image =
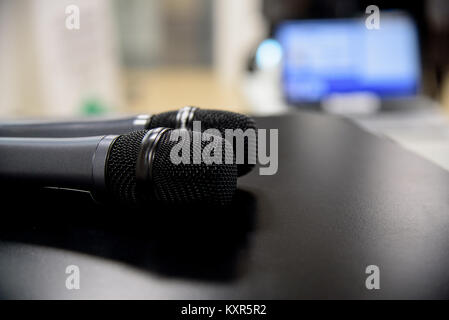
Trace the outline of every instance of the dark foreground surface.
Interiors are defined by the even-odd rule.
[[[143,211],[97,205],[88,194],[49,189],[38,192],[21,188],[5,188],[1,192],[2,204],[0,230],[0,298],[61,298],[230,299],[381,298],[449,298],[449,174],[442,169],[402,149],[393,143],[366,133],[346,120],[307,113],[257,119],[259,127],[279,129],[279,169],[277,175],[261,176],[258,169],[239,180],[239,190],[232,205],[226,208],[188,208],[150,207]],[[374,264],[380,269],[380,290],[367,290],[365,268]],[[76,264],[80,272],[80,290],[66,289],[66,267]]]

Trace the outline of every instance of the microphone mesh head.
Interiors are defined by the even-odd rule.
[[[240,129],[245,132],[248,129],[256,130],[257,129],[255,121],[252,118],[242,114],[227,111],[200,109],[196,109],[193,117],[193,121],[201,121],[201,129],[204,131],[211,128],[218,129],[224,138],[226,129]],[[237,164],[238,176],[241,176],[253,170],[254,164],[248,163],[249,156],[255,160],[257,149],[257,139],[251,142],[247,137],[244,141],[244,148],[245,152],[244,159],[244,164]],[[177,115],[178,111],[171,111],[158,114],[153,116],[150,123],[150,128],[165,127],[175,128],[178,126],[177,119]],[[192,127],[187,128],[192,130]]]
[[[189,154],[190,164],[174,164],[171,160],[170,155],[172,148],[179,142],[170,140],[170,135],[173,130],[165,131],[156,146],[152,165],[152,185],[154,190],[150,191],[138,187],[136,175],[136,165],[142,143],[142,139],[147,131],[140,131],[121,136],[116,140],[111,148],[107,166],[107,185],[112,196],[125,203],[132,204],[137,204],[153,200],[157,200],[168,203],[193,203],[197,202],[215,204],[226,204],[231,201],[236,188],[237,176],[237,168],[235,164],[224,164],[226,148],[230,148],[222,142],[222,164],[207,164],[203,162],[196,164],[192,163],[195,149],[200,154],[208,142],[202,140],[199,132],[188,132],[191,141]],[[193,134],[202,144],[192,143]]]
[[[125,203],[136,204],[138,200],[137,190],[136,167],[138,157],[141,147],[141,142],[147,131],[145,130],[140,130],[124,135],[119,136],[114,142],[109,152],[106,167],[106,184],[111,195],[121,202]]]
[[[159,127],[176,128],[177,126],[177,115],[178,111],[174,111],[170,111],[157,114],[153,115],[151,118],[148,129],[158,128]]]
[[[189,131],[190,141],[189,164],[180,163],[175,165],[170,159],[170,155],[172,148],[179,142],[170,140],[170,132],[166,132],[159,142],[153,162],[153,181],[158,198],[163,201],[172,203],[179,202],[204,202],[225,204],[230,202],[236,188],[237,178],[237,168],[235,164],[224,164],[226,147],[221,138],[215,137],[222,145],[221,164],[207,164],[202,161],[198,164],[193,163],[194,153],[201,154],[208,142],[201,140],[201,133]],[[197,139],[200,143],[192,143],[193,139]]]

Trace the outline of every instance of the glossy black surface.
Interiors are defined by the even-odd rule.
[[[232,206],[228,208],[151,208],[141,211],[97,205],[86,194],[57,190],[30,191],[7,188],[1,191],[3,205],[0,232],[0,294],[2,298],[148,298],[152,299],[325,298],[449,298],[449,173],[388,141],[364,132],[349,121],[313,113],[299,113],[285,116],[257,118],[259,127],[279,129],[279,172],[272,176],[260,176],[257,169],[239,180],[239,191]],[[380,267],[380,290],[367,290],[365,286],[365,267],[373,264]],[[79,266],[81,274],[81,289],[67,291],[65,268],[72,264]]]

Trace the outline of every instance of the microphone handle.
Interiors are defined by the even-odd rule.
[[[147,128],[151,119],[150,115],[141,115],[137,116],[117,119],[95,120],[57,122],[29,122],[25,121],[13,122],[0,122],[0,137],[39,137],[60,138],[98,136],[108,135],[112,134],[116,135],[125,134],[134,131],[143,130]]]
[[[0,181],[3,185],[8,184],[18,184],[35,185],[45,187],[56,187],[101,192],[105,187],[105,167],[109,149],[117,136],[98,136],[94,137],[70,138],[8,138],[0,137]]]

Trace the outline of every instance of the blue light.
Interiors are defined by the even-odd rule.
[[[278,26],[276,37],[283,50],[282,65],[282,86],[288,102],[295,103],[319,101],[335,94],[369,92],[382,97],[393,97],[412,96],[417,94],[421,81],[421,70],[419,54],[419,41],[416,27],[412,19],[405,15],[385,13],[382,17],[381,28],[377,30],[370,30],[366,28],[364,20],[360,19],[306,20],[284,22]]]
[[[273,39],[267,39],[262,41],[258,48],[256,52],[256,64],[259,69],[266,69],[271,68],[277,66],[281,62],[282,54],[282,50],[279,42]]]

